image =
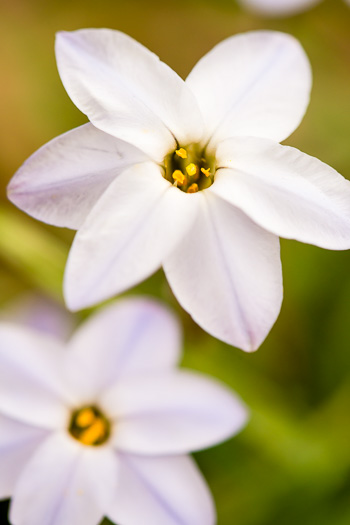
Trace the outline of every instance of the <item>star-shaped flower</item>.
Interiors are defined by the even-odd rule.
[[[15,525],[97,525],[104,515],[121,525],[214,525],[215,512],[209,491],[198,469],[187,453],[215,444],[239,431],[246,422],[247,412],[242,402],[230,391],[216,382],[199,374],[175,368],[179,358],[180,332],[176,321],[169,312],[152,301],[139,299],[126,299],[99,312],[78,330],[65,348],[63,344],[50,336],[7,323],[0,324],[0,498],[12,497],[10,520]]]
[[[92,122],[54,139],[32,156],[18,171],[9,186],[9,198],[19,207],[35,217],[52,224],[78,229],[67,264],[64,287],[67,305],[74,310],[89,306],[130,288],[149,276],[162,265],[175,296],[197,323],[217,338],[248,351],[258,348],[278,316],[282,300],[282,279],[278,235],[330,249],[348,249],[350,245],[350,184],[333,169],[314,158],[280,144],[298,125],[308,105],[311,82],[310,66],[301,45],[292,37],[278,32],[261,31],[238,35],[223,41],[199,61],[185,81],[140,44],[120,32],[102,29],[59,34],[56,47],[59,72],[69,96]]]
[[[312,7],[321,2],[321,0],[238,0],[241,4],[253,10],[268,16],[288,16],[296,14],[304,11]],[[350,0],[345,0],[346,4],[350,4]]]

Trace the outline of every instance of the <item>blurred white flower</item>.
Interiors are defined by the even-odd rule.
[[[19,207],[35,217],[52,224],[78,229],[67,264],[64,289],[67,304],[72,310],[84,308],[130,288],[149,276],[162,265],[175,296],[197,323],[217,338],[248,351],[258,348],[278,316],[282,299],[282,278],[278,235],[330,249],[348,249],[350,245],[350,184],[333,169],[314,158],[280,144],[299,125],[308,104],[311,81],[310,65],[301,46],[292,36],[278,32],[260,31],[235,36],[222,42],[199,61],[185,81],[140,44],[120,32],[102,29],[59,34],[56,47],[59,72],[68,93],[79,109],[87,114],[91,122],[55,139],[43,147],[22,166],[9,185],[9,198]]]
[[[238,0],[242,5],[260,13],[269,16],[288,16],[296,14],[306,10],[321,2],[321,0]],[[350,0],[345,0],[349,5]]]
[[[139,299],[125,299],[100,311],[80,328],[66,346],[51,336],[8,323],[0,323],[0,498],[12,497],[9,520],[15,525],[97,525],[105,514],[119,525],[212,525],[215,521],[215,512],[209,491],[198,469],[187,453],[215,444],[239,431],[246,422],[247,412],[241,401],[222,385],[201,375],[175,368],[179,358],[180,334],[178,324],[169,312],[152,301]]]

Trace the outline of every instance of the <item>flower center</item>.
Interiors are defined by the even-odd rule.
[[[187,193],[194,193],[207,188],[213,184],[215,173],[215,158],[204,155],[204,150],[197,144],[191,144],[186,147],[180,147],[166,156],[164,160],[164,167],[165,171],[164,176],[169,182],[181,190]]]
[[[69,433],[77,440],[85,445],[96,446],[101,445],[107,441],[110,435],[110,424],[108,420],[98,408],[94,406],[85,406],[73,412],[69,427]]]

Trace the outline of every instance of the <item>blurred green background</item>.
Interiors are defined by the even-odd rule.
[[[350,253],[327,251],[290,241],[282,241],[285,297],[280,317],[257,353],[249,355],[213,339],[193,323],[188,315],[181,311],[161,271],[132,291],[160,297],[177,311],[183,322],[185,333],[184,365],[212,374],[233,387],[251,408],[251,422],[239,436],[213,449],[195,455],[216,499],[219,525],[350,525]],[[164,1],[84,0],[0,0],[0,64],[2,75],[0,90],[1,127],[0,133],[0,306],[3,312],[25,293],[38,291],[62,304],[61,283],[65,261],[74,232],[50,227],[30,219],[6,201],[6,186],[13,173],[28,156],[49,139],[87,121],[66,96],[57,73],[54,55],[54,35],[56,31],[90,27],[112,27],[126,32],[147,46],[184,77],[200,57],[222,39],[239,32],[263,28],[290,32],[301,41],[310,59],[314,75],[314,84],[310,107],[300,127],[286,142],[328,163],[350,180],[350,8],[341,0],[325,0],[308,12],[287,19],[264,19],[243,10],[232,0],[170,0]],[[90,312],[83,312],[73,317],[76,324]]]

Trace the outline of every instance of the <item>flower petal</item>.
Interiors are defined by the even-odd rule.
[[[64,402],[65,395],[61,378],[61,364],[63,349],[57,341],[47,335],[40,334],[16,325],[0,323],[0,410],[3,414],[33,425],[45,428],[56,428],[66,421],[67,411]]]
[[[53,525],[96,525],[102,518],[114,497],[117,484],[117,460],[111,449],[107,447],[94,448],[81,446],[64,434],[55,433],[42,444],[25,467],[16,486],[10,512],[10,520],[17,525],[35,525],[42,523]]]
[[[86,124],[54,139],[34,153],[15,174],[8,187],[8,197],[18,207],[39,220],[58,226],[78,229],[97,200],[116,176],[127,167],[146,159],[146,155],[136,148],[99,130],[90,124]]]
[[[192,459],[186,456],[173,456],[153,458],[120,454],[120,477],[121,481],[116,494],[115,502],[107,514],[109,518],[119,525],[138,525],[142,523],[156,525],[215,525],[215,510],[211,495],[204,479]]]
[[[133,166],[121,174],[109,187],[96,205],[75,237],[66,268],[65,283],[65,295],[68,308],[75,310],[92,305],[127,289],[148,277],[161,266],[162,261],[180,240],[195,218],[200,198],[200,194],[187,194],[174,187],[163,178],[159,167],[150,162]]]
[[[201,375],[183,371],[178,371],[120,381],[116,386],[102,396],[101,402],[106,412],[117,420],[113,443],[119,450],[135,453],[152,455],[182,453],[201,449],[218,443],[230,437],[239,431],[247,421],[247,412],[242,402],[227,388],[213,380]]]
[[[24,466],[41,442],[49,435],[48,431],[24,424],[0,414],[0,462],[1,466],[0,471],[0,499],[10,498],[11,497],[18,478]]]
[[[350,249],[350,183],[332,168],[313,157],[307,155],[294,148],[280,145],[268,140],[251,138],[237,138],[222,143],[217,150],[218,165],[231,169],[218,170],[215,182],[209,190],[241,209],[259,225],[278,236],[294,239],[329,249]]]
[[[186,144],[200,139],[203,130],[200,113],[194,97],[182,79],[155,55],[130,37],[118,31],[105,29],[88,29],[71,32],[62,32],[57,35],[56,48],[57,64],[62,81],[70,97],[80,110],[87,115],[91,122],[99,129],[133,144],[148,154],[156,161],[161,161],[168,152],[176,147],[175,136],[179,142]]]
[[[203,202],[202,213],[198,215],[197,221],[182,242],[164,263],[164,270],[175,295],[182,306],[200,326],[217,338],[247,351],[254,351],[262,343],[278,316],[282,299],[282,277],[278,238],[257,226],[241,211],[215,196],[210,191],[205,191],[206,198]]]
[[[0,322],[15,322],[33,330],[49,334],[53,337],[65,341],[72,332],[75,324],[71,314],[64,308],[62,304],[50,299],[46,296],[34,293],[32,291],[27,294],[23,294],[18,298],[14,298],[14,300],[7,304],[6,311],[0,312]]]
[[[267,16],[287,16],[299,13],[308,9],[320,2],[320,0],[250,0],[239,0],[241,4],[253,10],[263,14]]]
[[[207,139],[211,139],[210,145],[214,147],[221,140],[234,136],[259,136],[281,141],[290,135],[300,123],[308,104],[311,85],[311,72],[309,63],[304,51],[296,39],[290,35],[271,31],[257,31],[234,36],[222,42],[200,60],[185,81],[195,94],[207,127]]]
[[[109,386],[119,378],[152,372],[171,369],[176,365],[180,357],[181,339],[181,329],[175,317],[163,306],[152,300],[143,298],[126,298],[104,308],[90,318],[78,329],[68,345],[66,377],[70,382],[70,387],[75,393],[76,399],[84,400],[96,398],[101,390]]]

